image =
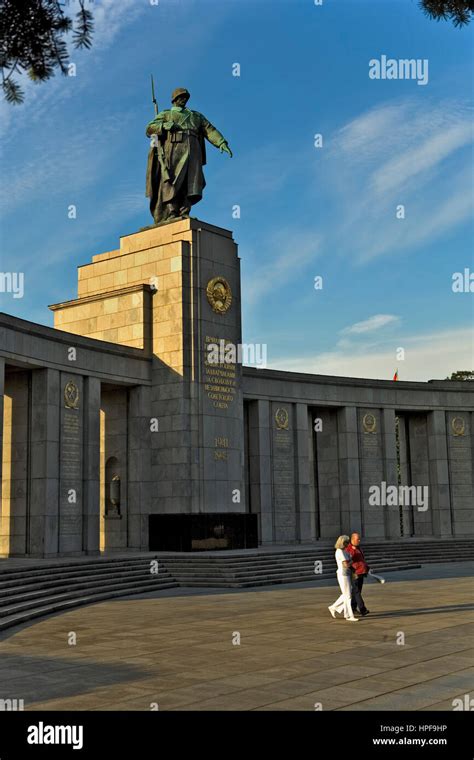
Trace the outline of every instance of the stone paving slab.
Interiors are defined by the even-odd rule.
[[[320,704],[323,710],[452,710],[452,700],[474,692],[473,579],[465,575],[404,580],[368,586],[364,593],[371,614],[356,624],[330,617],[327,607],[338,593],[335,586],[307,587],[205,594],[151,596],[108,601],[47,618],[0,640],[0,698],[25,699],[25,710],[150,710],[151,703],[158,703],[160,710],[313,710]],[[75,646],[67,642],[72,631],[78,636]],[[240,633],[240,645],[233,643]],[[405,644],[397,643],[404,634]]]

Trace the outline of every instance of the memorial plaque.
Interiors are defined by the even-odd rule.
[[[380,414],[378,410],[359,410],[359,435],[361,503],[363,515],[363,521],[365,536],[384,535],[385,513],[386,506],[382,504],[369,504],[370,488],[376,486],[381,490],[384,479],[384,469],[382,441],[380,431]]]
[[[63,402],[61,410],[60,441],[60,499],[59,522],[59,552],[82,552],[82,508],[83,448],[82,398],[82,378],[73,379],[62,376]]]
[[[472,491],[474,479],[470,429],[468,414],[464,416],[452,416],[448,427],[450,487],[453,513],[456,521],[458,511],[463,510],[462,522],[474,519],[474,508],[472,500]]]
[[[296,497],[293,431],[291,421],[291,407],[273,402],[272,407],[272,444],[273,500],[275,515],[275,541],[295,540],[296,520]]]

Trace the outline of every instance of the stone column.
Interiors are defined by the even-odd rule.
[[[274,518],[274,540],[278,543],[292,543],[296,541],[298,528],[296,519],[297,499],[296,466],[295,435],[295,418],[293,404],[270,401],[270,418],[272,469],[272,502]]]
[[[395,415],[395,411],[392,409],[383,408],[382,413],[383,446],[384,462],[384,476],[387,487],[392,486],[398,487],[397,459],[396,442]],[[391,539],[401,537],[399,505],[385,506],[385,537]]]
[[[449,411],[446,415],[447,427],[447,445],[449,461],[449,471],[452,523],[452,535],[458,537],[465,537],[473,534],[474,530],[474,459],[472,445],[471,415],[466,411],[456,412]]]
[[[59,389],[60,419],[60,446],[59,469],[60,476],[59,491],[59,554],[75,556],[83,553],[83,470],[84,460],[83,456],[84,434],[84,384],[82,376],[67,372],[61,372]]]
[[[430,482],[429,493],[431,507],[433,514],[433,534],[442,537],[453,535],[450,491],[449,484],[448,455],[447,448],[445,411],[428,412],[428,447]]]
[[[2,357],[0,357],[0,497],[2,492],[2,473],[3,451],[3,429],[4,407],[4,397],[5,375],[5,359]],[[1,509],[0,511],[0,518],[1,516]]]
[[[321,539],[333,539],[334,535],[339,535],[341,531],[341,502],[339,468],[338,429],[338,410],[333,408],[321,408],[314,409],[315,417],[321,420],[322,429],[314,435],[315,444],[317,448],[317,465],[318,475],[319,509]]]
[[[297,403],[295,407],[296,465],[296,473],[297,495],[296,503],[297,509],[297,536],[301,543],[313,542],[315,538],[315,517],[314,508],[310,498],[310,453],[309,449],[311,430],[309,426],[309,417],[307,404]]]
[[[359,440],[362,518],[362,532],[365,539],[385,538],[385,511],[387,507],[383,503],[375,504],[370,497],[372,493],[371,488],[375,487],[381,490],[379,492],[382,496],[382,483],[384,479],[384,467],[383,444],[381,425],[382,417],[380,409],[375,408],[358,409],[359,425]]]
[[[154,484],[151,509],[153,513],[245,513],[244,462],[244,433],[240,357],[231,359],[225,349],[230,345],[237,347],[241,342],[240,285],[240,263],[231,232],[190,219],[135,234],[124,242],[128,251],[137,251],[154,243],[148,263],[157,274],[157,290],[153,298],[153,367],[152,416],[158,419],[161,433],[152,439],[152,476]],[[219,346],[219,359],[208,352],[214,346]],[[233,499],[239,490],[240,502]],[[221,351],[226,358],[220,361]]]
[[[270,402],[266,400],[257,400],[249,404],[249,473],[250,499],[252,511],[259,513],[259,539],[261,544],[272,544],[274,540],[274,520],[272,500],[271,444],[270,437]]]
[[[84,438],[83,449],[84,453],[83,488],[83,549],[86,554],[99,554],[100,526],[100,421],[101,383],[99,379],[92,377],[86,377],[84,383]]]
[[[58,551],[59,486],[60,436],[60,410],[59,406],[60,388],[60,372],[52,369],[40,369],[32,372],[31,379],[30,474],[30,497],[28,543],[28,552],[31,556],[46,557],[56,556]]]
[[[342,531],[348,534],[362,531],[361,493],[360,486],[359,461],[359,446],[357,422],[357,409],[353,407],[344,407],[338,410],[339,473],[340,483],[341,513],[341,523]]]
[[[430,473],[428,450],[428,434],[427,413],[423,413],[410,415],[408,428],[409,436],[410,463],[411,475],[411,486],[416,487],[418,498],[428,493],[428,505],[419,503],[412,503],[413,527],[415,536],[427,537],[433,535],[433,513],[431,500],[429,495]]]
[[[147,551],[149,547],[148,526],[148,516],[151,510],[151,455],[152,437],[161,435],[159,428],[152,432],[151,407],[151,388],[147,386],[138,386],[129,389],[128,423],[128,548]]]

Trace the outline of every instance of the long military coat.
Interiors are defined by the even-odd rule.
[[[202,168],[206,161],[205,139],[219,149],[226,141],[222,134],[199,112],[174,106],[170,109],[162,111],[148,124],[146,132],[148,136],[155,133],[159,142],[158,147],[152,147],[149,152],[146,183],[146,196],[150,198],[150,210],[157,223],[167,216],[163,205],[173,201],[183,205],[192,205],[201,200],[203,191],[206,184]]]

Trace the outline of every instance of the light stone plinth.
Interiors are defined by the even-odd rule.
[[[27,548],[28,482],[29,376],[28,372],[18,371],[5,375],[4,388],[2,466],[0,538],[0,556],[16,556],[26,554]]]
[[[0,484],[3,482],[2,472],[3,462],[3,441],[4,419],[4,403],[5,381],[5,359],[0,356]],[[2,539],[2,534],[0,528],[0,544]],[[0,545],[0,556],[2,552],[2,549]],[[0,485],[0,498],[1,500],[1,487]],[[0,521],[1,519],[1,510],[0,512]]]
[[[65,441],[60,441],[60,407],[59,402],[61,391],[67,380],[61,385],[61,372],[50,369],[35,370],[31,375],[30,482],[30,495],[28,529],[28,553],[33,556],[43,557],[54,556],[62,550],[58,538],[60,515],[60,505],[67,501],[67,493],[60,491],[60,476],[65,473],[60,464],[73,452],[65,450]],[[77,502],[72,509],[77,512],[76,527],[79,534],[79,548],[75,551],[80,552],[82,548],[81,523],[81,513],[82,472],[74,482],[77,489]],[[73,467],[79,469],[82,465],[82,453],[79,447],[75,452]],[[64,489],[67,483],[62,483]]]

